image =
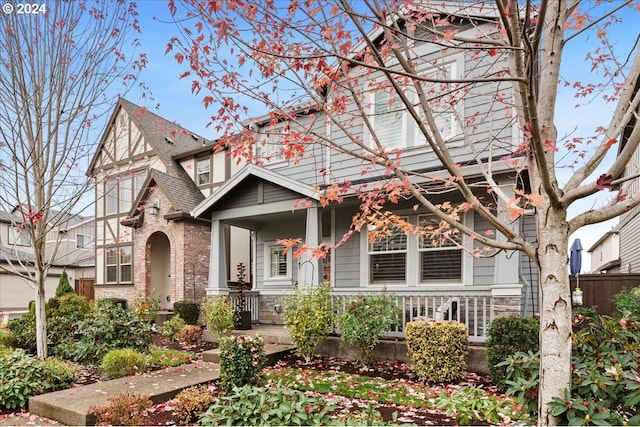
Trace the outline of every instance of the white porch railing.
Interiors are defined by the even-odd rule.
[[[257,323],[259,320],[260,305],[259,304],[259,292],[255,291],[244,291],[245,299],[245,310],[251,311],[251,319],[252,323]],[[228,297],[232,308],[234,311],[237,309],[239,302],[239,293],[236,291],[229,291]]]
[[[436,320],[453,320],[466,324],[470,342],[485,342],[487,328],[492,318],[492,303],[491,290],[477,290],[469,293],[464,292],[445,294],[418,292],[388,292],[389,296],[395,299],[396,304],[400,309],[400,314],[397,323],[386,335],[390,337],[405,338],[406,323],[421,318],[428,318]],[[337,312],[344,311],[349,299],[362,293],[355,292],[347,292],[333,291],[332,296],[332,304]]]

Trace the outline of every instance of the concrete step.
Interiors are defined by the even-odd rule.
[[[207,383],[219,378],[219,365],[207,362],[198,362],[122,378],[73,388],[31,397],[29,401],[29,412],[36,415],[55,420],[67,425],[95,425],[95,416],[89,414],[89,407],[94,406],[103,406],[108,404],[107,399],[116,395],[127,391],[147,396],[155,403],[160,403],[171,399],[183,389],[193,386]]]
[[[265,343],[266,365],[273,365],[279,360],[290,354],[291,352],[295,350],[295,346],[286,344],[269,343]],[[212,349],[214,350],[209,350],[202,353],[202,361],[208,362],[219,363],[220,360],[219,349]]]
[[[89,407],[94,406],[107,406],[109,398],[128,391],[147,396],[156,404],[170,400],[181,391],[186,388],[207,383],[219,378],[219,354],[217,349],[203,353],[203,361],[108,381],[101,382],[31,397],[29,401],[29,412],[35,415],[54,420],[66,425],[77,426],[95,424],[95,416],[89,414]],[[268,365],[274,364],[294,349],[292,345],[266,343],[265,350]]]

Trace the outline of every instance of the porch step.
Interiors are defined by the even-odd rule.
[[[265,343],[266,365],[273,365],[279,360],[285,357],[295,350],[295,346],[286,344],[269,343]],[[202,361],[208,362],[219,363],[220,359],[219,349],[212,349],[214,350],[209,350],[202,353]]]

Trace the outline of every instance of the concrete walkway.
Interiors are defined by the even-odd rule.
[[[219,354],[216,349],[202,353],[202,361],[114,380],[101,382],[46,394],[35,396],[29,399],[29,413],[59,422],[65,425],[95,425],[95,417],[88,413],[91,406],[103,406],[107,404],[109,398],[121,393],[128,391],[147,396],[156,404],[170,400],[183,389],[198,385],[205,384],[219,378]],[[293,345],[280,343],[287,340],[277,336],[265,336],[254,330],[241,332],[247,335],[259,334],[265,338],[265,351],[267,358],[267,364],[273,364],[294,349]],[[0,420],[0,425],[12,425],[10,419]]]

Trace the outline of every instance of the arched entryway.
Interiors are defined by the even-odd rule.
[[[148,263],[149,272],[148,276],[150,283],[151,295],[160,297],[160,309],[171,309],[173,305],[173,299],[171,291],[171,245],[167,236],[161,232],[155,232],[149,238],[147,246],[149,265]]]

